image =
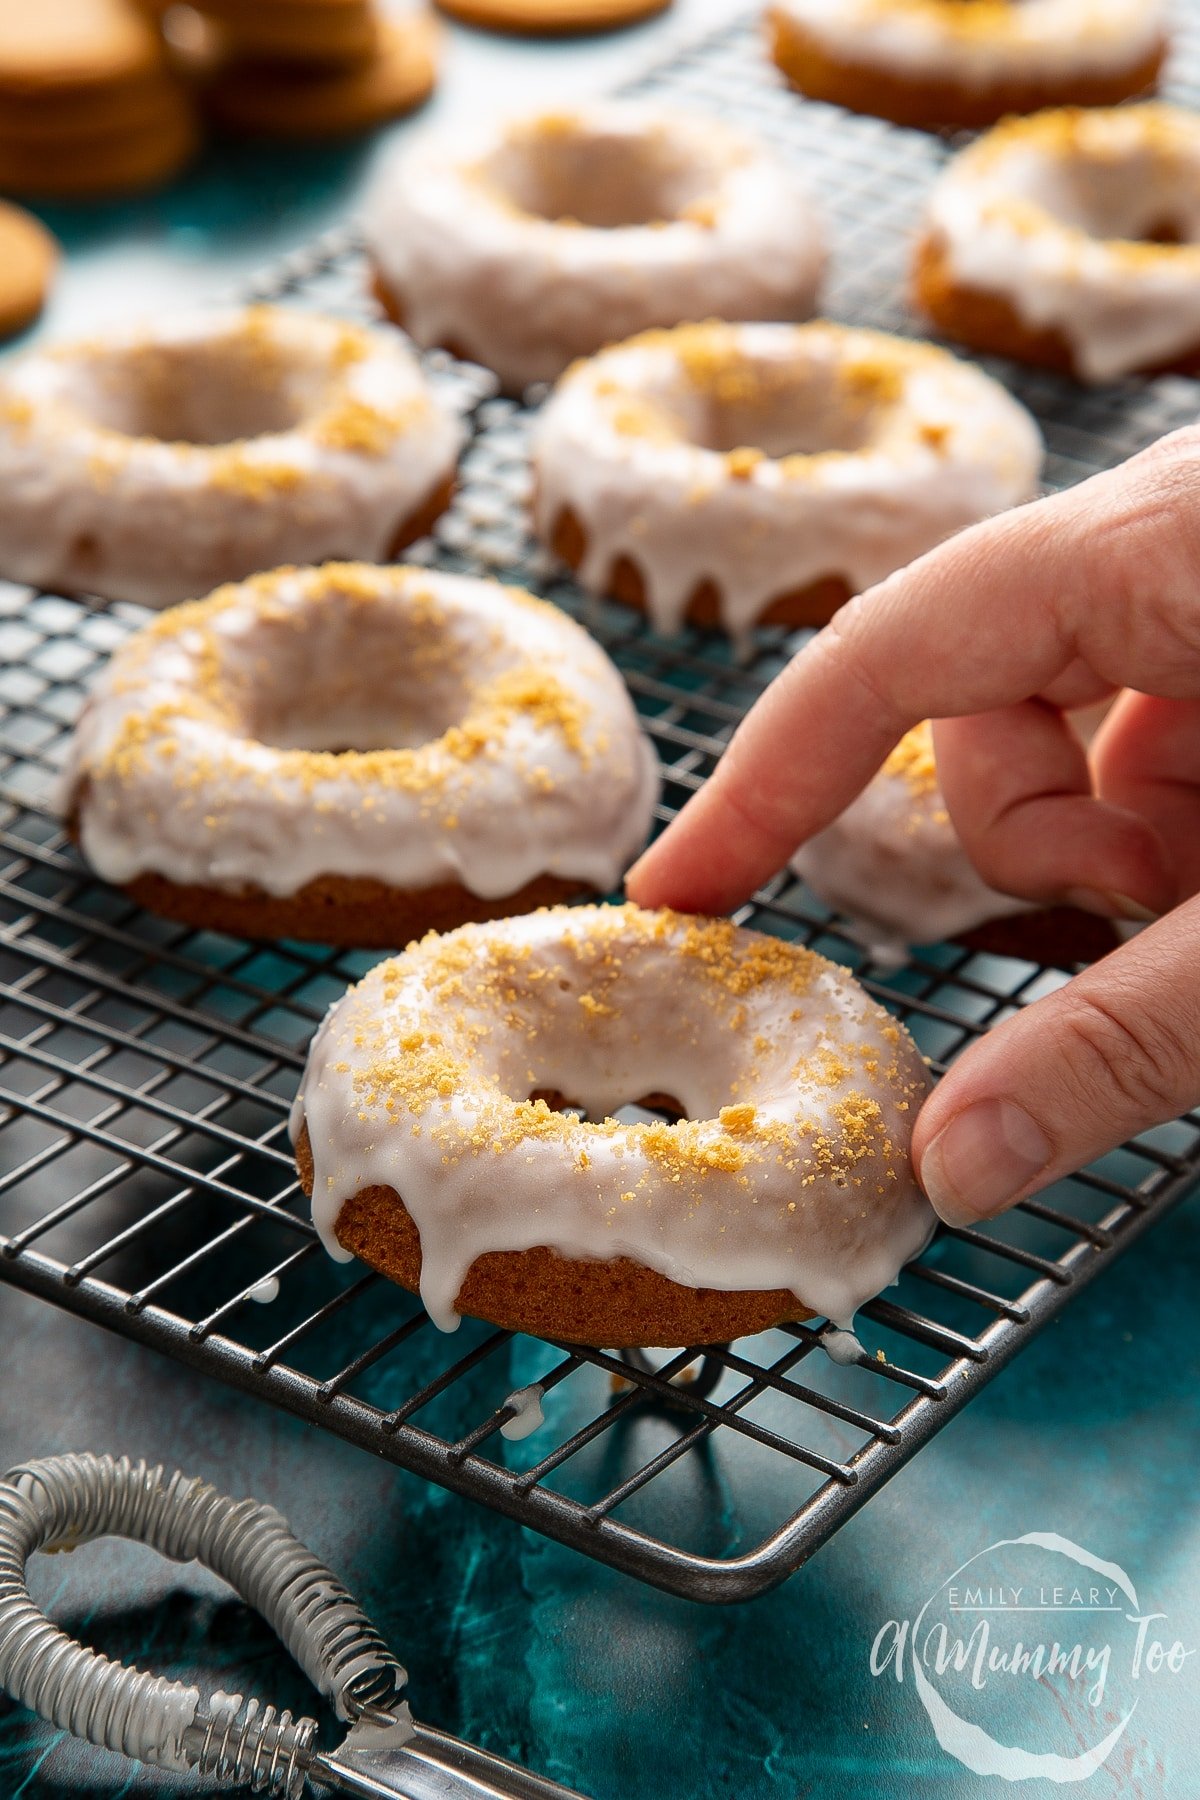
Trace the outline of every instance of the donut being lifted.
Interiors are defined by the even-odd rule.
[[[462,1311],[539,1336],[614,1347],[719,1342],[818,1313],[844,1323],[925,1245],[935,1221],[910,1167],[910,1133],[930,1078],[909,1034],[842,969],[800,946],[731,925],[626,906],[558,908],[425,939],[378,967],[332,1009],[313,1044],[292,1118],[298,1165],[323,1242],[337,1258],[355,1254],[422,1298],[436,1325],[453,1330]],[[625,1103],[651,1097],[678,1120],[624,1124],[611,1115]],[[578,1118],[547,1103],[553,1098],[585,1109]]]

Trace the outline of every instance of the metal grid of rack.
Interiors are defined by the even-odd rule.
[[[824,1354],[820,1324],[789,1327],[710,1353],[697,1374],[692,1352],[635,1367],[607,1353],[520,1339],[472,1321],[442,1338],[413,1300],[368,1271],[331,1265],[314,1241],[286,1138],[286,1117],[308,1040],[324,1009],[373,958],[298,944],[253,945],[149,918],[82,869],[53,810],[53,779],[84,690],[106,657],[143,616],[136,607],[97,607],[0,583],[0,1218],[0,1277],[258,1396],[648,1582],[702,1601],[746,1599],[788,1576],[1091,1279],[1186,1192],[1200,1172],[1200,1119],[1190,1117],[1146,1136],[1001,1220],[974,1231],[946,1231],[860,1319],[865,1356],[846,1367]],[[664,766],[662,820],[672,815],[711,771],[737,721],[795,644],[777,632],[761,633],[752,660],[739,665],[721,639],[695,631],[665,642],[625,609],[586,600],[527,539],[523,519],[525,410],[489,397],[476,372],[432,357],[434,375],[455,387],[475,426],[458,501],[423,554],[440,565],[503,575],[544,591],[589,625],[620,666]],[[913,329],[901,303],[905,243],[920,196],[945,149],[938,141],[798,102],[765,67],[753,28],[742,20],[634,83],[629,91],[709,108],[752,123],[807,168],[837,229],[830,313],[892,329]],[[898,971],[877,970],[797,884],[779,877],[739,917],[837,956],[906,1022],[937,1071],[989,1026],[1066,979],[1062,972],[949,944],[920,954]],[[1052,377],[1005,369],[1005,379],[1043,422],[1055,486],[1113,463],[1198,410],[1195,384],[1167,380],[1084,395]],[[365,287],[354,241],[339,237],[299,253],[256,285],[255,296],[363,313]],[[538,1389],[545,1423],[518,1443],[501,1433],[525,1387]]]

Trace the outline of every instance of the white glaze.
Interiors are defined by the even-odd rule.
[[[644,842],[658,790],[657,767],[620,676],[593,639],[557,608],[495,583],[410,568],[330,565],[315,571],[280,570],[163,616],[128,641],[99,679],[77,726],[65,773],[64,810],[76,812],[82,853],[102,876],[121,885],[150,870],[179,883],[290,895],[319,875],[372,876],[403,890],[455,879],[479,896],[504,896],[547,873],[606,891]],[[316,750],[350,746],[367,754],[313,755]]]
[[[832,1361],[840,1366],[853,1366],[867,1361],[866,1353],[856,1335],[850,1331],[841,1329],[825,1330],[821,1335],[820,1342],[823,1348]]]
[[[790,1289],[804,1305],[844,1323],[925,1244],[935,1221],[912,1175],[908,1145],[929,1075],[909,1036],[837,966],[798,948],[732,926],[621,907],[557,908],[425,940],[376,968],[331,1011],[313,1043],[292,1116],[293,1139],[306,1125],[314,1164],[313,1217],[330,1254],[344,1259],[335,1231],[343,1202],[368,1187],[389,1186],[401,1196],[421,1235],[421,1297],[437,1326],[454,1329],[456,1299],[469,1266],[483,1253],[548,1246],[567,1256],[607,1260],[623,1254],[683,1285],[742,1291]],[[679,1125],[623,1126],[609,1117],[624,1102],[665,1090],[687,1111]],[[522,1099],[550,1089],[582,1104],[594,1124]]]
[[[576,514],[588,542],[578,578],[591,591],[605,592],[615,559],[629,557],[643,574],[651,620],[660,631],[678,630],[694,589],[708,579],[720,590],[720,623],[734,636],[746,630],[775,596],[835,575],[859,592],[969,523],[1027,498],[1035,492],[1043,451],[1035,421],[994,380],[933,346],[821,322],[805,325],[712,323],[641,335],[569,370],[534,425],[535,527],[547,541],[564,507]],[[721,444],[756,446],[772,452],[737,474],[738,451],[707,447],[715,435]]]
[[[822,902],[848,920],[848,934],[867,948],[878,963],[895,965],[904,960],[908,947],[950,939],[991,920],[1031,910],[1030,904],[990,888],[976,871],[956,834],[937,783],[916,785],[890,760],[835,822],[801,846],[790,865]],[[905,743],[931,744],[926,724],[908,735]]]
[[[543,1408],[544,1390],[538,1383],[516,1390],[506,1398],[505,1406],[512,1409],[512,1414],[500,1426],[501,1435],[508,1441],[522,1441],[544,1424],[544,1412]]]
[[[957,155],[928,197],[925,225],[959,284],[1006,298],[1029,329],[1055,328],[1069,342],[1078,375],[1096,383],[1168,361],[1200,344],[1200,121],[1185,110],[1156,106],[1044,113],[1026,121],[1008,121]],[[1130,241],[1168,221],[1185,242],[1150,246]]]
[[[401,302],[406,327],[423,346],[449,342],[494,370],[511,392],[557,376],[572,359],[646,327],[705,317],[797,319],[810,314],[825,259],[821,229],[799,176],[760,144],[716,120],[609,101],[568,113],[536,114],[462,136],[425,142],[387,166],[367,208],[368,244],[385,287]],[[546,203],[584,214],[583,224],[525,209]],[[630,211],[655,223],[587,223],[588,218],[625,218]]]
[[[772,11],[818,42],[827,53],[848,64],[939,79],[980,89],[1027,80],[1035,92],[1049,81],[1107,74],[1141,66],[1161,44],[1167,29],[1167,0],[1013,0],[1012,4],[954,0],[773,0]]]
[[[435,398],[399,334],[282,308],[255,308],[163,318],[149,325],[116,328],[89,340],[35,349],[6,363],[0,373],[0,573],[11,579],[160,607],[208,592],[216,583],[282,564],[345,556],[378,560],[388,554],[400,528],[452,474],[464,437],[463,423]]]

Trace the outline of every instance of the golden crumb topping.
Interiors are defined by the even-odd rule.
[[[531,795],[545,795],[556,788],[545,739],[550,736],[584,768],[608,747],[605,733],[593,726],[590,703],[543,661],[519,661],[493,675],[468,655],[471,640],[462,627],[456,632],[433,588],[413,580],[399,593],[370,565],[332,564],[312,571],[280,570],[221,588],[206,600],[175,607],[154,619],[121,651],[108,678],[115,691],[134,696],[153,675],[154,661],[164,644],[177,643],[187,659],[186,679],[176,674],[171,695],[145,707],[126,708],[114,737],[96,751],[91,770],[98,777],[115,774],[123,783],[161,769],[166,741],[172,744],[171,786],[179,796],[219,791],[222,777],[266,787],[294,784],[310,796],[328,782],[349,782],[364,791],[363,807],[371,808],[370,791],[403,793],[441,804],[453,791],[461,797],[470,764],[510,757]],[[257,726],[261,680],[273,661],[269,632],[301,635],[336,606],[350,610],[394,606],[403,629],[403,677],[418,689],[426,678],[447,674],[462,697],[460,719],[414,747],[331,750],[273,747],[264,759]],[[373,671],[353,663],[339,675],[333,668],[323,671],[323,685],[334,702],[348,703],[370,687]],[[512,599],[557,619],[556,610],[518,590],[507,590]],[[452,810],[441,819],[449,829],[459,822]],[[184,740],[188,754],[175,755]]]
[[[251,452],[245,444],[232,444],[207,454],[208,476],[213,486],[221,491],[254,501],[270,500],[280,494],[295,490],[305,479],[304,472],[294,463],[266,459]]]
[[[21,432],[30,425],[34,416],[34,408],[32,402],[23,395],[3,392],[0,396],[0,420]]]
[[[739,446],[725,454],[725,462],[730,475],[735,479],[742,480],[749,479],[763,462],[767,460],[764,452],[752,446]]]
[[[1144,103],[1112,109],[1064,107],[1002,121],[963,153],[959,160],[964,176],[999,170],[1011,155],[1027,158],[1030,152],[1100,180],[1115,175],[1145,192],[1167,196],[1194,191],[1200,166],[1200,121],[1187,110],[1164,104]],[[1049,231],[1077,248],[1099,241],[1114,262],[1135,268],[1167,262],[1200,266],[1200,245],[1188,240],[1168,201],[1160,217],[1150,217],[1141,236],[1124,238],[1060,218],[1052,206],[1021,192],[1005,193],[1003,174],[998,175],[998,193],[981,207],[985,218],[999,220],[1023,238]]]
[[[903,778],[914,798],[924,798],[937,792],[938,782],[931,723],[926,721],[906,733],[882,765],[884,775]]]
[[[813,980],[833,966],[802,947],[735,928],[728,920],[695,919],[623,905],[578,912],[555,908],[535,916],[555,923],[551,935],[524,935],[502,925],[427,936],[376,970],[349,1004],[342,1040],[360,1113],[427,1135],[452,1165],[464,1157],[526,1153],[538,1143],[559,1145],[575,1170],[588,1170],[601,1155],[629,1172],[622,1204],[651,1198],[664,1184],[699,1205],[710,1181],[778,1169],[792,1194],[818,1181],[883,1193],[903,1166],[881,1098],[903,1114],[924,1088],[903,1034],[881,1009],[868,1007],[857,1035],[835,998]],[[535,1067],[564,1031],[590,1045],[596,1030],[637,1032],[645,1022],[645,981],[658,993],[662,979],[677,981],[684,1012],[703,1002],[708,1025],[685,1026],[746,1071],[714,1118],[624,1124],[616,1119],[581,1120],[548,1104]],[[789,1067],[789,1033],[802,1022],[813,1050]],[[749,994],[768,1035],[748,1030],[746,1004],[729,1001]],[[525,1098],[514,1084],[526,1082],[534,1093]],[[760,1072],[764,1057],[775,1074]]]
[[[402,407],[384,410],[347,394],[337,404],[314,421],[310,431],[312,438],[324,448],[377,456],[392,448],[396,441],[429,406],[423,396],[415,397]]]

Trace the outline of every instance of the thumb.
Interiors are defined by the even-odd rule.
[[[936,1211],[947,1224],[964,1226],[994,1215],[1136,1135],[1189,1109],[1200,1100],[1200,899],[1192,899],[1047,997],[992,1031],[953,1065],[922,1108],[914,1133],[913,1156],[918,1178]]]

